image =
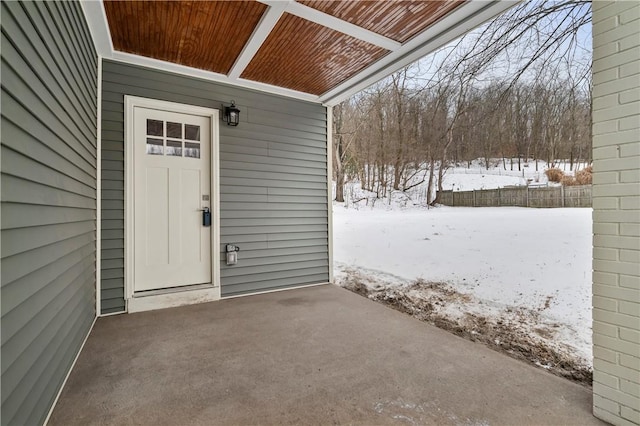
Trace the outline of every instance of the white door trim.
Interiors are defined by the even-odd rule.
[[[133,96],[125,95],[125,114],[124,118],[125,136],[124,140],[125,188],[125,203],[124,226],[125,235],[124,250],[125,263],[124,268],[125,299],[128,312],[155,309],[172,306],[202,302],[220,299],[220,236],[219,163],[219,111],[214,109]],[[211,202],[212,222],[211,229],[211,269],[212,282],[210,288],[203,291],[200,286],[196,291],[185,286],[184,291],[165,294],[156,294],[144,297],[134,297],[134,246],[135,242],[134,233],[134,182],[134,107],[140,107],[172,112],[210,117],[211,129],[211,156]]]

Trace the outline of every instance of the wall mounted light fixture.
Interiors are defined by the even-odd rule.
[[[240,111],[235,105],[235,101],[231,101],[231,106],[224,107],[224,119],[229,126],[237,126],[239,123],[239,117]]]

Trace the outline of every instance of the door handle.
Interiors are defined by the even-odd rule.
[[[211,225],[211,213],[209,208],[207,207],[206,207],[202,209],[203,214],[202,223],[204,227],[210,227]]]

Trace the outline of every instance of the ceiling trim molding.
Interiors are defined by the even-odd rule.
[[[273,29],[289,5],[289,1],[276,2],[266,3],[268,7],[266,11],[240,54],[237,58],[228,75],[232,79],[238,79],[249,64]]]
[[[385,49],[391,51],[397,50],[403,45],[396,41],[333,16],[297,2],[291,2],[286,9],[286,12],[315,23]]]
[[[124,63],[146,67],[182,75],[199,78],[242,88],[254,90],[316,103],[321,103],[318,96],[311,94],[268,84],[240,78],[236,79],[232,79],[225,75],[213,72],[147,57],[123,52],[115,51],[108,59]]]
[[[481,1],[470,1],[462,5],[418,35],[406,43],[399,49],[387,55],[336,87],[320,96],[320,100],[325,104],[331,106],[336,105],[358,92],[381,80],[396,71],[412,63],[434,51],[482,24],[493,17],[505,11],[519,2],[519,0],[496,0],[491,2]]]

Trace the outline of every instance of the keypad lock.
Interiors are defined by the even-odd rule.
[[[204,227],[210,227],[211,225],[211,213],[209,208],[207,207],[205,207],[202,211],[203,214],[202,223]]]

